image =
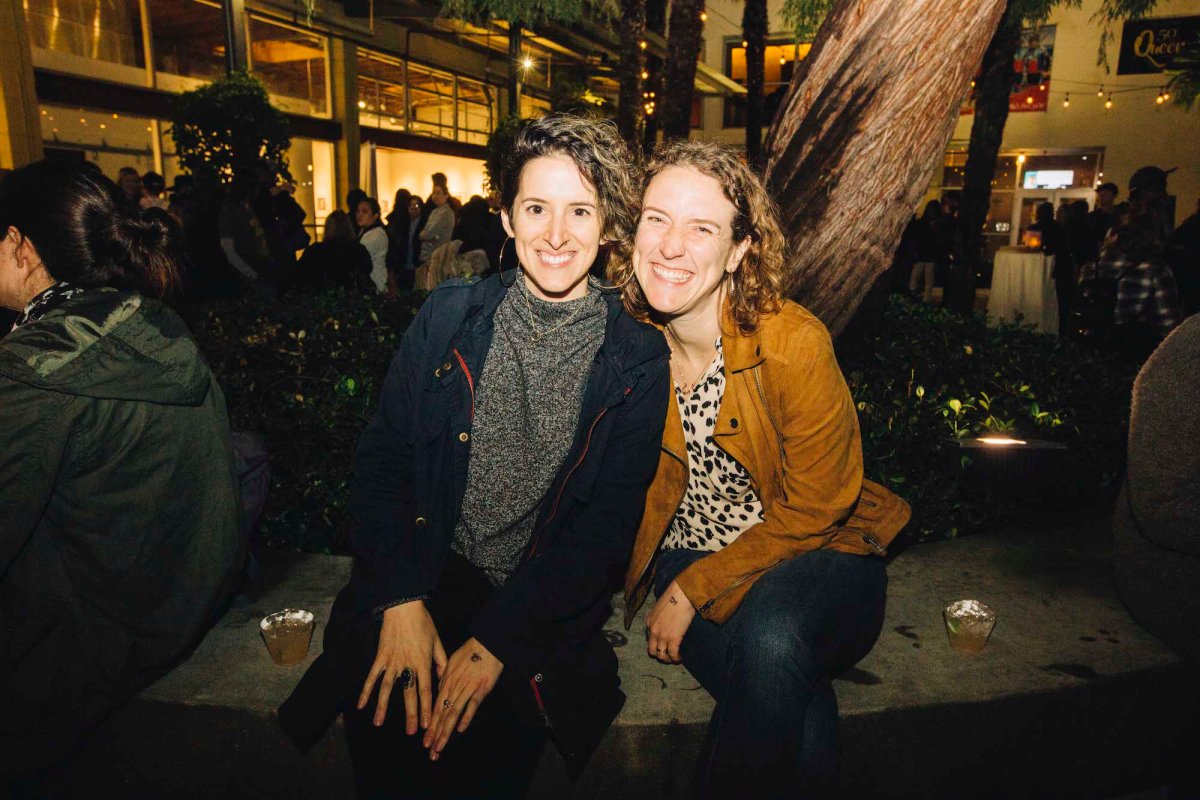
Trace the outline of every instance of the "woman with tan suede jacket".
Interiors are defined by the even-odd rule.
[[[630,263],[613,266],[614,282],[625,285],[625,303],[633,315],[662,325],[670,349],[675,402],[669,404],[658,469],[651,486],[626,580],[626,626],[653,587],[658,599],[647,618],[648,655],[667,663],[682,663],[717,701],[694,778],[694,796],[742,796],[752,775],[755,798],[819,795],[834,771],[837,710],[830,679],[869,653],[882,625],[887,580],[881,555],[909,518],[909,506],[884,488],[864,479],[857,415],[824,326],[804,308],[783,298],[783,242],[771,202],[758,179],[733,152],[710,143],[680,142],[659,147],[649,165],[643,206]]]

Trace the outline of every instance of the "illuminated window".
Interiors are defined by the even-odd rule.
[[[274,100],[283,110],[301,114],[328,116],[326,39],[317,35],[252,16],[249,21],[249,45],[251,70],[263,80]]]
[[[32,48],[104,63],[145,68],[145,57],[142,40],[142,23],[137,0],[23,0]]]
[[[398,59],[359,49],[357,56],[357,91],[360,125],[401,131],[406,130],[406,117],[404,93],[405,75],[404,63]]]
[[[484,83],[458,77],[458,140],[469,143],[485,145],[489,135],[495,126],[494,111],[496,107],[495,88]]]
[[[768,126],[790,82],[796,66],[806,58],[811,48],[811,43],[796,44],[793,40],[776,37],[768,40],[765,48],[764,67],[764,94],[766,98],[763,124]],[[727,42],[724,63],[725,75],[743,85],[746,83],[746,51],[739,40]],[[745,127],[745,96],[737,96],[724,99],[724,127]]]
[[[195,0],[155,0],[149,6],[151,21],[152,53],[159,87],[175,90],[187,90],[201,83],[218,79],[226,74],[225,25],[223,11],[218,3]],[[192,80],[175,83],[171,75]]]
[[[453,75],[410,63],[408,65],[408,76],[411,132],[419,134],[449,139],[454,139],[455,112]]]

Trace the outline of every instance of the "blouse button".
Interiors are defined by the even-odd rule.
[[[467,432],[463,432],[458,435],[459,441],[464,443],[468,441],[470,437]]]
[[[441,366],[441,370],[444,372],[449,372],[451,369],[451,365],[448,361]]]
[[[427,521],[425,517],[419,515],[414,522],[416,526],[421,527],[425,526]]]
[[[739,424],[737,418],[731,418],[730,423],[731,428],[737,429],[735,428],[737,428]]]

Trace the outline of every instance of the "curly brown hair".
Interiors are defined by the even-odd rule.
[[[628,261],[640,198],[638,190],[641,174],[640,160],[631,152],[611,121],[557,113],[521,123],[511,148],[503,159],[500,178],[500,199],[511,220],[522,174],[526,165],[536,158],[563,155],[569,157],[596,193],[602,240],[607,240],[610,260]]]
[[[672,166],[692,168],[716,180],[735,210],[731,232],[735,244],[749,238],[751,242],[738,268],[731,276],[726,305],[728,312],[743,334],[754,333],[762,316],[778,311],[785,293],[784,240],[778,221],[776,205],[768,195],[761,181],[733,149],[712,142],[676,141],[659,145],[645,169],[642,186],[643,194],[655,176]],[[612,258],[609,263],[608,274],[611,281],[622,289],[622,297],[626,310],[635,318],[644,321],[650,317],[651,309],[633,273],[632,260]]]

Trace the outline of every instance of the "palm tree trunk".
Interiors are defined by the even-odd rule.
[[[646,25],[646,0],[622,0],[621,41],[621,54],[617,123],[621,136],[634,149],[639,141],[639,124],[642,118],[643,103],[641,74],[643,67],[643,53],[640,44],[644,37]]]
[[[664,90],[659,98],[662,102],[658,107],[663,118],[659,121],[665,138],[684,139],[689,135],[692,104],[697,63],[700,54],[702,23],[700,15],[704,9],[704,0],[671,0],[670,26]]]
[[[976,87],[976,98],[958,220],[955,227],[954,244],[954,260],[948,273],[944,305],[965,315],[973,312],[976,292],[976,276],[982,260],[983,234],[990,203],[991,185],[1009,111],[1013,63],[1019,44],[1023,20],[1018,3],[1007,10],[984,55]]]
[[[646,0],[646,30],[662,36],[666,33],[667,0]],[[663,96],[663,60],[654,54],[647,54],[645,64],[649,78],[643,83],[646,92],[654,92],[656,98]],[[653,150],[658,137],[660,114],[656,113],[646,114],[643,130],[643,149],[647,154]]]
[[[766,0],[746,0],[742,19],[743,37],[746,42],[746,86],[747,90],[746,105],[746,151],[748,163],[756,171],[761,171],[763,164],[762,131],[765,106],[764,87],[764,60],[768,21]]]
[[[793,296],[815,313],[835,335],[843,329],[878,277],[888,268],[903,228],[927,186],[929,175],[941,162],[971,80],[1004,12],[1005,0],[912,0],[902,3],[870,3],[859,0],[838,0],[818,33],[809,55],[799,66],[766,138],[767,180],[780,205],[782,223],[790,247],[787,258]]]

